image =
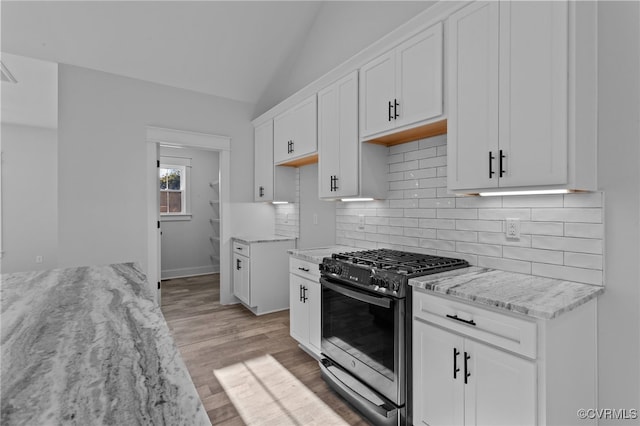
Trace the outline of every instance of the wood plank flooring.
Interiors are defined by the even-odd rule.
[[[321,378],[317,361],[298,347],[297,343],[289,334],[289,310],[257,317],[241,305],[220,305],[219,300],[219,274],[208,275],[162,281],[162,311],[211,421],[215,425],[245,425],[214,375],[213,370],[264,355],[269,354],[294,375],[348,423],[352,425],[366,425],[370,424],[331,390]]]

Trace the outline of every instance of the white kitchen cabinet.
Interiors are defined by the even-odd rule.
[[[316,96],[315,94],[294,107],[275,117],[273,121],[274,131],[274,164],[283,164],[309,156],[317,153],[317,109]]]
[[[578,408],[596,406],[596,306],[595,299],[552,320],[541,320],[506,313],[413,288],[413,409],[412,418],[413,424],[445,425],[536,425],[577,424],[576,412]]]
[[[294,248],[295,244],[295,239],[273,239],[269,238],[250,240],[234,238],[232,242],[233,258],[233,293],[247,308],[257,315],[283,310],[289,308],[289,291],[287,267],[288,259],[287,250]]]
[[[321,290],[319,281],[320,273],[318,264],[297,258],[293,256],[290,259],[289,277],[290,289],[290,335],[297,340],[304,349],[317,357],[320,357],[321,325]]]
[[[439,23],[405,41],[390,51],[369,62],[360,69],[360,137],[365,141],[380,135],[411,128],[443,115],[443,25]]]
[[[273,156],[274,152],[273,139],[273,121],[270,120],[254,128],[254,201],[259,202],[286,201],[291,202],[295,202],[295,169],[291,167],[279,166],[274,166]]]
[[[594,47],[578,50],[575,43],[588,38],[595,27],[589,23],[588,13],[578,15],[587,19],[570,19],[576,8],[590,8],[590,5],[570,5],[565,1],[551,2],[474,2],[449,17],[448,116],[448,189],[458,192],[478,192],[484,189],[526,189],[532,187],[578,189],[595,189],[593,178],[595,169],[595,133],[575,141],[576,120],[586,123],[585,129],[593,129],[594,112],[589,110],[589,103],[594,104],[595,96],[591,96],[595,86]],[[583,97],[584,105],[575,105],[572,97],[579,90]]]
[[[421,321],[415,321],[413,333],[416,362],[414,366],[414,391],[419,400],[415,401],[414,424],[445,425],[534,425],[536,416],[536,371],[534,362],[468,339]]]

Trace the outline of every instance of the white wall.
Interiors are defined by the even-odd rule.
[[[427,8],[436,2],[424,1],[329,1],[323,3],[303,45],[284,62],[276,76],[258,102],[255,109],[254,117],[257,117],[281,101],[323,75]]]
[[[1,129],[2,149],[2,234],[3,244],[2,273],[49,269],[57,266],[57,252],[58,234],[57,230],[58,216],[57,194],[58,186],[57,141],[57,129],[34,127],[2,123]],[[35,263],[36,256],[43,256],[43,263]]]
[[[319,199],[318,168],[317,163],[299,168],[299,198],[300,202],[299,211],[299,221],[300,231],[299,235],[298,248],[327,247],[335,244],[336,208],[336,201],[325,201]]]
[[[214,151],[191,149],[180,149],[160,147],[160,156],[189,158],[191,162],[188,185],[191,219],[174,221],[168,220],[162,220],[161,263],[161,278],[164,279],[220,272],[219,239],[220,235],[219,222],[209,222],[210,218],[216,220],[220,218],[219,209],[219,191],[217,185],[213,188],[209,185],[219,180],[219,153]],[[215,202],[211,206],[210,201]]]
[[[640,258],[640,247],[638,218],[640,214],[640,188],[639,155],[640,133],[638,121],[640,114],[639,100],[640,86],[640,32],[638,2],[598,2],[599,78],[598,82],[599,114],[598,126],[599,134],[599,185],[605,193],[605,294],[598,300],[599,378],[599,404],[601,408],[638,408],[640,404],[640,337],[638,331],[640,327],[640,274],[637,266]],[[599,424],[637,424],[638,420],[623,421],[613,420],[602,420]]]
[[[59,187],[58,196],[59,266],[76,266],[131,261],[139,262],[146,270],[146,167],[145,125],[222,135],[231,137],[231,203],[249,202],[253,196],[253,128],[250,122],[251,105],[114,75],[66,65],[59,65]]]

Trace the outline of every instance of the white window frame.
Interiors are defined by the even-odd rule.
[[[170,168],[179,169],[183,172],[181,175],[182,204],[183,210],[179,213],[160,212],[160,221],[187,221],[192,219],[190,200],[191,174],[191,158],[168,156],[160,156],[160,169],[165,168]]]

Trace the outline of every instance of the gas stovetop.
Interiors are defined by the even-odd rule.
[[[331,258],[324,258],[320,268],[322,274],[326,277],[337,279],[348,284],[396,297],[405,297],[408,279],[416,277],[469,266],[465,260],[417,253],[386,249],[371,250],[333,254]]]

